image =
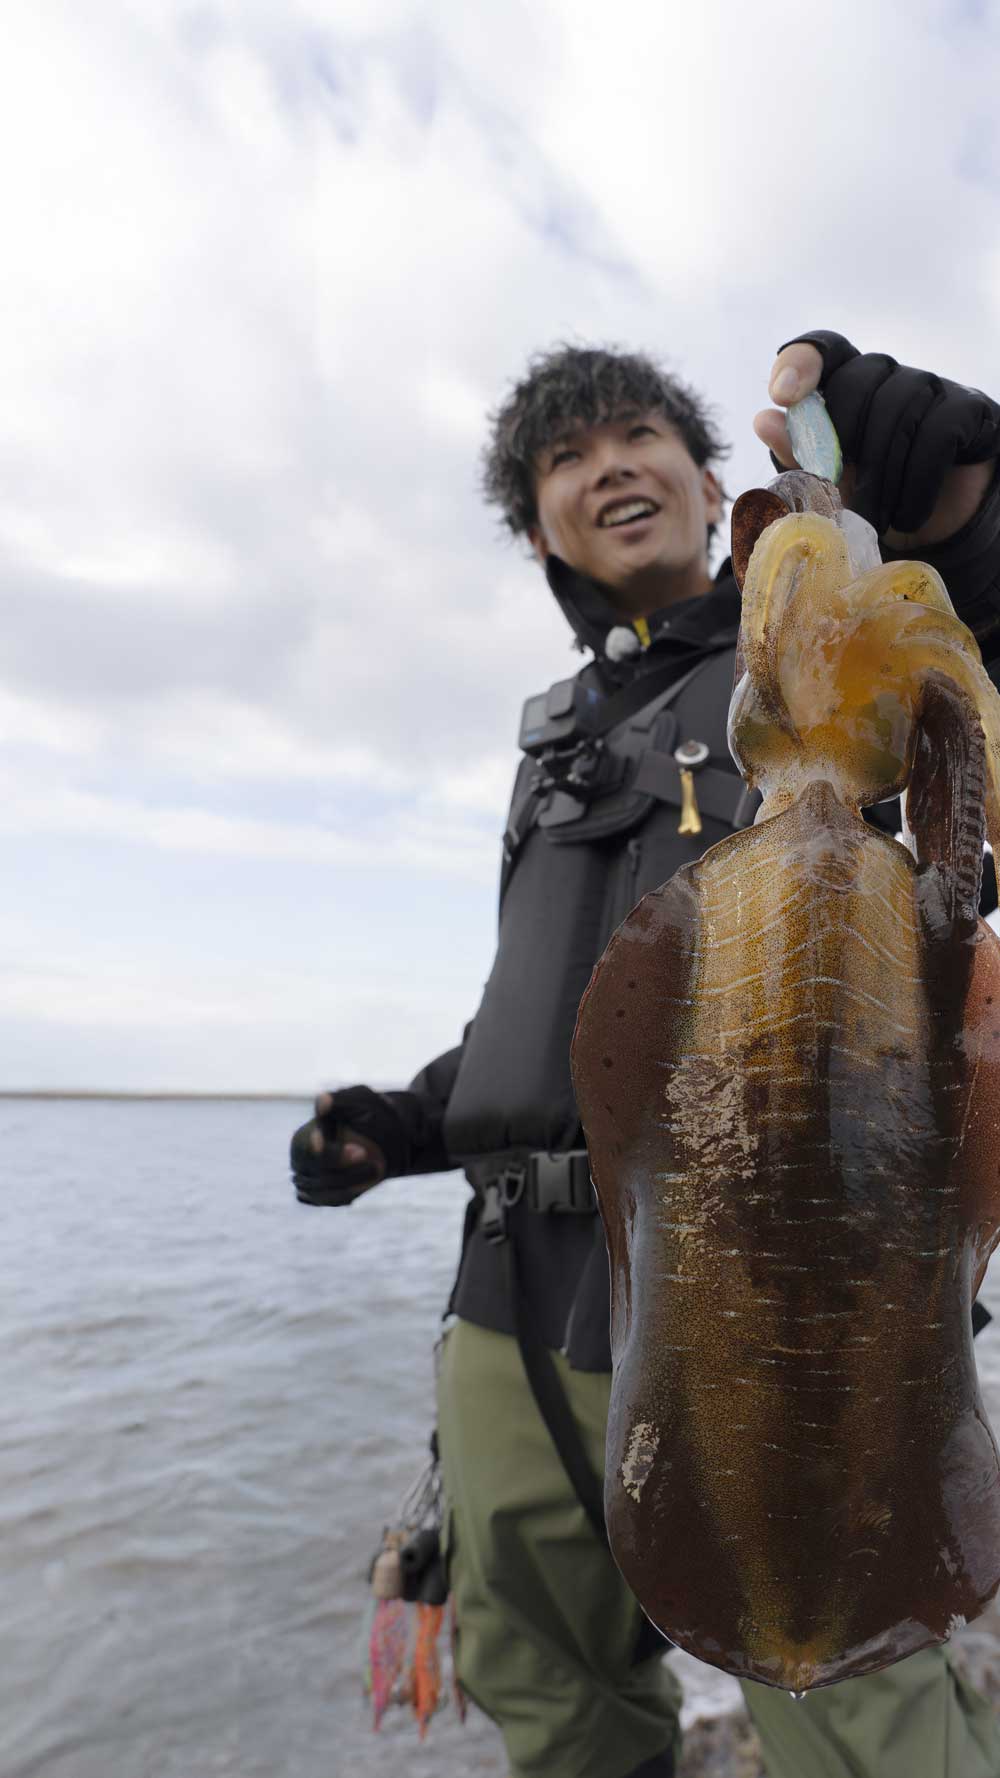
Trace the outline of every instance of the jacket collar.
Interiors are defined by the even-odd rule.
[[[708,649],[736,640],[740,619],[740,597],[728,557],[718,570],[712,587],[705,593],[667,607],[649,616],[648,622],[652,647],[661,643]],[[589,648],[605,666],[605,646],[609,630],[622,627],[627,621],[616,611],[602,584],[576,572],[554,554],[547,557],[545,577],[581,648]]]

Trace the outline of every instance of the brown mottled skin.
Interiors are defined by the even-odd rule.
[[[986,807],[994,834],[1000,705],[936,578],[913,563],[853,576],[835,517],[775,516],[773,494],[759,504],[759,541],[745,553],[743,652],[748,671],[734,695],[731,740],[746,777],[766,793],[758,825],[721,843],[641,902],[612,939],[581,1006],[572,1065],[611,1257],[613,1373],[605,1499],[614,1556],[650,1617],[672,1641],[727,1672],[798,1691],[872,1671],[938,1640],[982,1610],[1000,1583],[1000,1463],[980,1401],[971,1341],[970,1305],[1000,1230],[1000,940],[976,915]],[[865,824],[857,807],[906,787],[913,852]],[[814,504],[829,513],[829,489],[819,484]]]

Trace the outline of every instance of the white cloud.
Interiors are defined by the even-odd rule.
[[[429,430],[454,436],[474,457],[482,440],[484,415],[491,405],[491,393],[443,367],[432,365],[418,373],[416,391],[417,402]]]
[[[0,686],[0,747],[8,752],[26,747],[64,755],[77,756],[95,751],[104,739],[106,727],[97,716],[9,691]]]
[[[294,728],[277,713],[221,692],[202,690],[168,692],[148,708],[138,706],[133,714],[136,747],[157,770],[167,768],[194,781],[209,779],[240,783],[246,780],[279,784],[301,780],[320,785],[332,796],[340,783],[364,786],[377,781],[383,794],[398,794],[414,788],[414,775],[406,770],[403,760],[388,766],[363,740],[346,737],[337,744],[326,744],[318,737]]]
[[[212,861],[235,904],[258,869],[293,891],[310,859],[353,877],[392,871],[400,911],[379,937],[402,971],[421,940],[409,909],[426,884],[480,885],[486,931],[521,699],[579,664],[536,567],[503,541],[476,494],[483,415],[532,350],[565,336],[636,343],[657,350],[716,398],[737,448],[726,476],[733,491],[771,473],[750,431],[774,346],[801,326],[821,323],[983,387],[999,388],[995,154],[1000,25],[933,3],[844,4],[826,18],[771,0],[744,14],[720,0],[687,10],[646,2],[622,18],[565,0],[358,4],[224,0],[17,4],[9,12],[0,90],[6,277],[0,297],[0,544],[5,633],[0,723],[6,754],[0,830],[23,846],[27,932],[38,891],[26,866],[43,837],[98,860],[116,844],[172,860]],[[384,1036],[373,1013],[350,1041],[352,1071],[378,1071]],[[66,909],[81,972],[101,976],[86,909]],[[188,1005],[180,904],[171,1005]],[[263,969],[282,941],[262,914],[256,960]],[[56,996],[38,956],[37,993]],[[426,1004],[399,1022],[414,1035]],[[444,943],[426,967],[447,973]]]
[[[510,799],[511,778],[509,749],[468,763],[460,770],[446,774],[436,790],[441,800],[447,806],[476,810],[500,818],[505,812]]]
[[[387,806],[358,831],[328,825],[334,809],[318,800],[309,821],[298,823],[236,816],[194,804],[179,806],[161,805],[74,789],[50,787],[42,794],[26,790],[11,776],[0,775],[0,834],[14,837],[79,836],[98,846],[102,840],[125,841],[170,852],[186,852],[244,860],[337,864],[346,869],[370,870],[374,857],[385,870],[410,870],[491,883],[496,877],[498,846],[496,835],[459,819],[426,797],[409,806]]]

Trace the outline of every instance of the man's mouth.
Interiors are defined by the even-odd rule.
[[[609,528],[623,526],[654,515],[659,509],[656,503],[648,499],[631,498],[627,500],[611,503],[602,510],[597,521],[599,528]]]

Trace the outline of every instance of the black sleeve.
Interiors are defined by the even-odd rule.
[[[957,613],[976,636],[986,665],[995,683],[1000,675],[1000,473],[998,469],[977,511],[961,530],[939,545],[922,547],[919,551],[895,551],[881,545],[884,560],[909,559],[917,554],[941,575]]]
[[[431,1061],[414,1078],[405,1090],[385,1092],[384,1096],[394,1108],[406,1129],[408,1153],[407,1175],[451,1170],[458,1164],[447,1154],[443,1139],[443,1120],[458,1071],[470,1027],[466,1027],[463,1043]]]

